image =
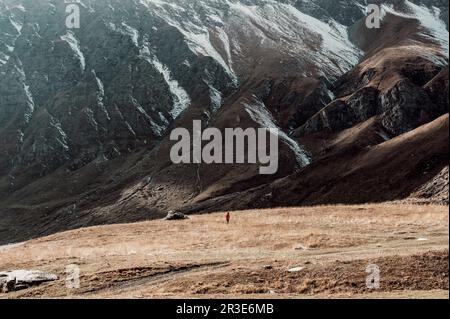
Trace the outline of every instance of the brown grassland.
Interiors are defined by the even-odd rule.
[[[15,245],[0,247],[0,271],[16,269],[39,269],[57,274],[60,280],[22,291],[0,295],[1,298],[264,298],[449,298],[449,292],[449,214],[447,206],[418,205],[393,203],[389,204],[346,206],[325,206],[233,212],[230,225],[225,224],[224,213],[192,216],[184,221],[154,221],[87,228],[61,233]],[[366,287],[366,269],[369,264],[376,264],[380,269],[380,288],[372,291]],[[66,288],[66,267],[69,263],[80,266],[80,289]],[[297,273],[287,271],[296,267],[302,267]]]

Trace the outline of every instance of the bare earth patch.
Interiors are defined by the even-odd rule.
[[[224,213],[196,216],[180,221],[158,221],[87,228],[58,234],[2,249],[0,257],[0,271],[19,269],[30,269],[46,271],[58,275],[59,280],[22,291],[0,294],[0,298],[36,298],[51,297],[74,298],[168,298],[178,297],[197,298],[392,298],[448,298],[449,276],[448,250],[449,244],[449,218],[447,206],[383,204],[373,205],[309,207],[233,212],[230,225],[225,224]],[[80,289],[66,288],[66,265],[75,264],[80,267]],[[366,269],[369,264],[376,264],[380,270],[380,288],[375,290],[366,287]],[[288,272],[293,268],[301,269],[296,272]]]

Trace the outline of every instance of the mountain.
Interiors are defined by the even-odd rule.
[[[367,1],[359,0],[224,0],[80,0],[80,29],[66,28],[66,3],[61,0],[0,0],[0,215],[0,243],[15,242],[64,230],[92,225],[160,218],[173,208],[195,213],[226,209],[334,203],[358,203],[410,199],[448,203],[448,197],[442,195],[448,184],[448,4],[442,0],[405,0],[377,1],[382,7],[381,29],[369,29],[364,25]],[[193,119],[201,119],[204,127],[272,127],[280,131],[280,170],[273,176],[260,176],[256,165],[173,165],[169,157],[172,144],[168,135],[174,127],[191,128]]]

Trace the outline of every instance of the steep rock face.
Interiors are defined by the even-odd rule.
[[[211,115],[219,109],[224,98],[232,93],[241,81],[268,74],[325,74],[336,77],[356,63],[360,53],[348,40],[345,28],[328,15],[315,18],[302,13],[287,3],[272,1],[241,2],[237,1],[128,1],[106,0],[81,2],[81,29],[66,30],[65,25],[65,5],[63,1],[51,0],[28,1],[8,0],[1,3],[1,25],[2,57],[0,61],[0,71],[2,75],[0,119],[10,124],[1,126],[9,146],[1,157],[1,174],[14,176],[26,170],[33,175],[45,175],[66,164],[74,171],[96,159],[111,159],[130,152],[138,147],[156,144],[164,135],[166,130],[190,105],[203,104],[199,113],[206,112]],[[19,122],[11,123],[11,112],[15,112]],[[286,61],[286,66],[280,67],[278,60]]]
[[[439,173],[428,182],[420,187],[417,191],[413,193],[411,197],[417,200],[426,202],[429,201],[440,204],[449,205],[449,200],[448,196],[449,192],[449,166],[443,168]]]
[[[449,105],[449,68],[447,67],[440,72],[440,73],[424,86],[425,89],[428,94],[437,108],[438,112],[444,112],[448,111]]]
[[[99,157],[111,158],[130,151],[138,145],[152,144],[160,139],[171,122],[196,98],[209,87],[204,83],[213,73],[216,87],[225,92],[233,87],[232,79],[210,59],[199,59],[179,40],[180,36],[137,1],[95,1],[83,3],[81,15],[84,28],[79,30],[65,30],[65,4],[61,1],[42,1],[6,1],[1,12],[3,18],[1,39],[7,41],[14,35],[7,45],[10,51],[0,65],[2,74],[1,97],[1,118],[9,121],[12,107],[19,117],[25,118],[27,122],[22,121],[20,132],[12,129],[7,138],[16,141],[23,135],[22,152],[8,155],[3,160],[3,171],[25,169],[28,162],[42,163],[41,174],[45,174],[68,162],[73,170]],[[172,72],[169,67],[158,59],[158,55],[171,59],[170,63],[178,70]],[[46,133],[36,134],[36,130],[42,130],[43,123],[47,123]],[[170,30],[162,33],[156,31],[161,24]],[[177,81],[172,77],[177,73],[185,75]],[[165,45],[157,46],[161,38],[165,39]],[[178,56],[183,56],[187,63],[180,62]],[[149,43],[158,48],[158,52],[154,52]],[[190,59],[193,67],[186,67]],[[27,146],[36,148],[31,153]],[[17,103],[24,107],[16,108]],[[179,83],[188,84],[183,87]]]
[[[424,90],[415,86],[408,81],[401,81],[390,90],[381,96],[381,100],[382,122],[385,128],[392,134],[397,135],[407,132],[415,128],[421,124],[425,123],[433,119],[432,116],[441,115],[437,112],[436,107],[432,102]]]
[[[365,121],[377,114],[378,104],[378,97],[379,93],[375,88],[367,87],[359,90],[353,94],[350,98],[345,100],[337,99],[332,102],[315,115],[310,118],[303,126],[296,131],[296,136],[300,136],[304,134],[310,134],[325,130],[334,131],[339,131],[350,127],[354,125]]]

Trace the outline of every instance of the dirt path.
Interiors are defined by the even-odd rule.
[[[216,262],[218,263],[213,263],[198,265],[194,265],[183,267],[176,269],[172,270],[170,269],[164,272],[160,273],[153,274],[142,278],[126,280],[118,282],[109,287],[92,292],[92,294],[101,294],[107,291],[107,293],[112,295],[119,294],[127,294],[130,290],[134,290],[139,289],[143,286],[152,286],[161,284],[170,281],[174,281],[181,276],[191,275],[191,274],[200,272],[208,270],[213,270],[222,268],[231,264],[226,262]]]

